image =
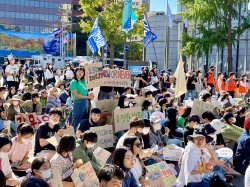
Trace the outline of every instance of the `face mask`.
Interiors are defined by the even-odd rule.
[[[0,158],[4,158],[8,157],[8,152],[0,152]]]
[[[40,70],[42,70],[42,68],[37,68]]]
[[[88,148],[92,148],[96,145],[92,144],[87,144],[86,147]]]
[[[171,98],[166,99],[168,100],[168,104],[169,102],[170,104]]]
[[[142,137],[143,134],[138,132],[138,130],[135,134],[135,136],[140,137]]]
[[[13,101],[13,103],[12,101],[13,105],[18,105],[19,103],[19,101]]]
[[[57,123],[51,120],[49,122],[53,125],[57,124]]]
[[[45,171],[41,171],[43,179],[44,178],[45,179],[50,178],[51,174],[51,170],[49,169]]]
[[[36,98],[36,101],[39,102],[40,102],[40,98]]]
[[[125,101],[124,104],[124,106],[128,106],[129,105],[129,101]]]
[[[175,104],[173,105],[177,107],[178,105],[178,103],[177,102],[172,103]]]
[[[152,105],[151,107],[150,105],[148,108],[149,111],[152,111],[153,109]]]
[[[54,66],[50,65],[49,64],[49,68],[52,68]]]
[[[234,124],[236,122],[236,118],[234,116],[233,121]]]
[[[147,134],[149,133],[150,129],[151,128],[143,128],[142,133],[146,135]]]
[[[159,122],[158,124],[156,124],[152,127],[156,130],[160,130],[161,128],[161,124]]]
[[[70,70],[69,66],[67,69],[68,70]]]
[[[25,144],[27,144],[31,141],[28,139],[27,139],[22,138],[22,142]]]

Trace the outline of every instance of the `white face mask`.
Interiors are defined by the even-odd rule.
[[[49,169],[45,171],[41,171],[43,179],[44,178],[45,179],[50,178],[51,174],[51,169]]]
[[[174,104],[173,102],[174,106],[178,107],[176,106],[178,106],[178,102],[174,102]]]
[[[52,68],[54,66],[50,65],[49,64],[49,68]]]
[[[96,145],[94,144],[87,144],[86,147],[88,148],[92,148]]]
[[[233,121],[234,124],[236,122],[236,118],[234,116]]]
[[[12,101],[13,105],[18,105],[19,103],[19,101],[13,101],[13,103]]]
[[[149,133],[150,129],[151,128],[143,128],[142,131],[143,134],[145,135]]]
[[[156,130],[160,130],[161,128],[161,124],[159,122],[158,124],[156,124],[152,127]]]
[[[169,102],[170,104],[171,98],[166,99],[168,100],[168,104]]]
[[[42,70],[42,68],[37,68],[40,70]]]
[[[8,157],[8,152],[0,152],[0,158],[4,158]]]
[[[151,107],[150,105],[148,108],[149,111],[152,111],[153,109],[152,105]]]
[[[25,144],[27,144],[31,141],[28,139],[27,139],[22,138],[22,142]]]
[[[36,98],[36,101],[39,102],[40,102],[40,98]]]
[[[128,106],[129,105],[129,101],[125,101],[124,104],[124,106]]]
[[[70,70],[69,66],[67,69],[68,70]]]

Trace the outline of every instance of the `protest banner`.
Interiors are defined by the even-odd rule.
[[[163,161],[152,165],[146,166],[147,171],[148,169],[148,173],[147,176],[149,177],[150,183],[150,187],[152,182],[154,186],[158,186],[153,182],[161,180],[159,178],[159,170],[160,172],[161,178],[164,184],[163,186],[166,187],[172,187],[176,182],[176,178],[170,168],[166,163],[167,162]],[[150,176],[148,175],[149,173],[150,175]],[[158,180],[155,179],[157,178]],[[161,185],[160,183],[159,185]],[[152,174],[153,173],[155,174]]]
[[[105,68],[107,69],[103,69],[103,76],[102,80],[103,82],[102,86],[122,87],[131,87],[131,72],[129,70],[125,70],[121,69],[122,70],[109,69]]]
[[[195,99],[192,107],[191,114],[195,114],[201,117],[202,117],[202,113],[203,113],[207,111],[213,112],[213,108],[214,108],[212,104],[210,103],[204,102],[200,100],[196,99]]]
[[[129,123],[131,119],[131,118],[135,117],[142,118],[142,107],[138,106],[138,107],[127,108],[122,110],[118,109],[114,110],[113,114],[114,118],[114,126],[115,132],[118,132],[122,130],[126,130],[129,129]]]
[[[41,124],[49,121],[49,116],[48,114],[42,115],[37,115],[34,113],[27,113],[29,114],[21,115],[15,115],[15,122],[18,126],[21,123],[26,123],[30,124],[33,128],[36,128]]]
[[[94,63],[86,64],[85,67],[85,79],[87,87],[87,89],[94,88],[94,87],[98,87],[98,83],[100,84],[99,86],[101,86],[99,79],[97,79],[97,76],[98,72],[102,72],[102,62],[97,62],[99,63]]]
[[[148,172],[146,176],[147,176],[150,181],[150,187],[164,187],[164,183],[162,179],[160,170],[154,170],[156,171]]]
[[[91,126],[90,130],[95,131],[98,136],[98,140],[94,148],[99,147],[105,148],[112,147],[113,147],[113,132],[112,127],[113,129],[112,125],[104,125],[106,126],[92,127]]]
[[[51,187],[63,187],[61,175],[59,170],[56,170],[51,173],[50,181]]]
[[[74,172],[71,176],[72,179],[76,187],[99,187],[99,181],[91,164],[90,161],[89,161],[78,169],[74,171]]]
[[[173,144],[169,145],[167,145],[164,149],[163,154],[164,160],[177,161],[178,161],[184,149]]]
[[[111,153],[104,149],[100,147],[97,147],[94,151],[93,153],[95,157],[99,162],[101,165],[102,166],[104,166],[106,163],[111,154]]]

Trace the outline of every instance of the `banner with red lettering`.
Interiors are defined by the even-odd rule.
[[[131,85],[131,72],[128,70],[122,70],[124,69],[119,70],[106,68],[102,69],[102,64],[100,63],[95,63],[91,64],[87,64],[85,67],[86,72],[85,73],[85,79],[87,86],[88,89],[96,87],[104,86],[121,87],[130,87]]]
[[[29,114],[17,115],[15,117],[15,122],[18,126],[21,123],[26,123],[30,124],[33,128],[37,128],[39,125],[48,121],[49,121],[49,116],[48,114],[42,115],[37,115],[34,113],[27,113]]]

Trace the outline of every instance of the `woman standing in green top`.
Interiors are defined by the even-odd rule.
[[[186,118],[190,115],[191,111],[191,107],[184,107],[183,111],[182,111],[177,120],[178,120],[177,125],[179,127],[184,129],[185,127],[184,123]]]
[[[73,107],[69,116],[71,116],[73,117],[68,119],[70,124],[74,127],[75,133],[78,125],[82,119],[88,119],[89,100],[91,100],[95,97],[94,96],[93,94],[88,94],[88,89],[87,91],[86,84],[84,79],[85,73],[85,69],[83,68],[79,68],[79,67],[75,69],[74,74],[74,78],[70,83],[70,88],[72,96],[73,101],[74,99],[73,106]],[[72,118],[72,122],[71,120]]]

